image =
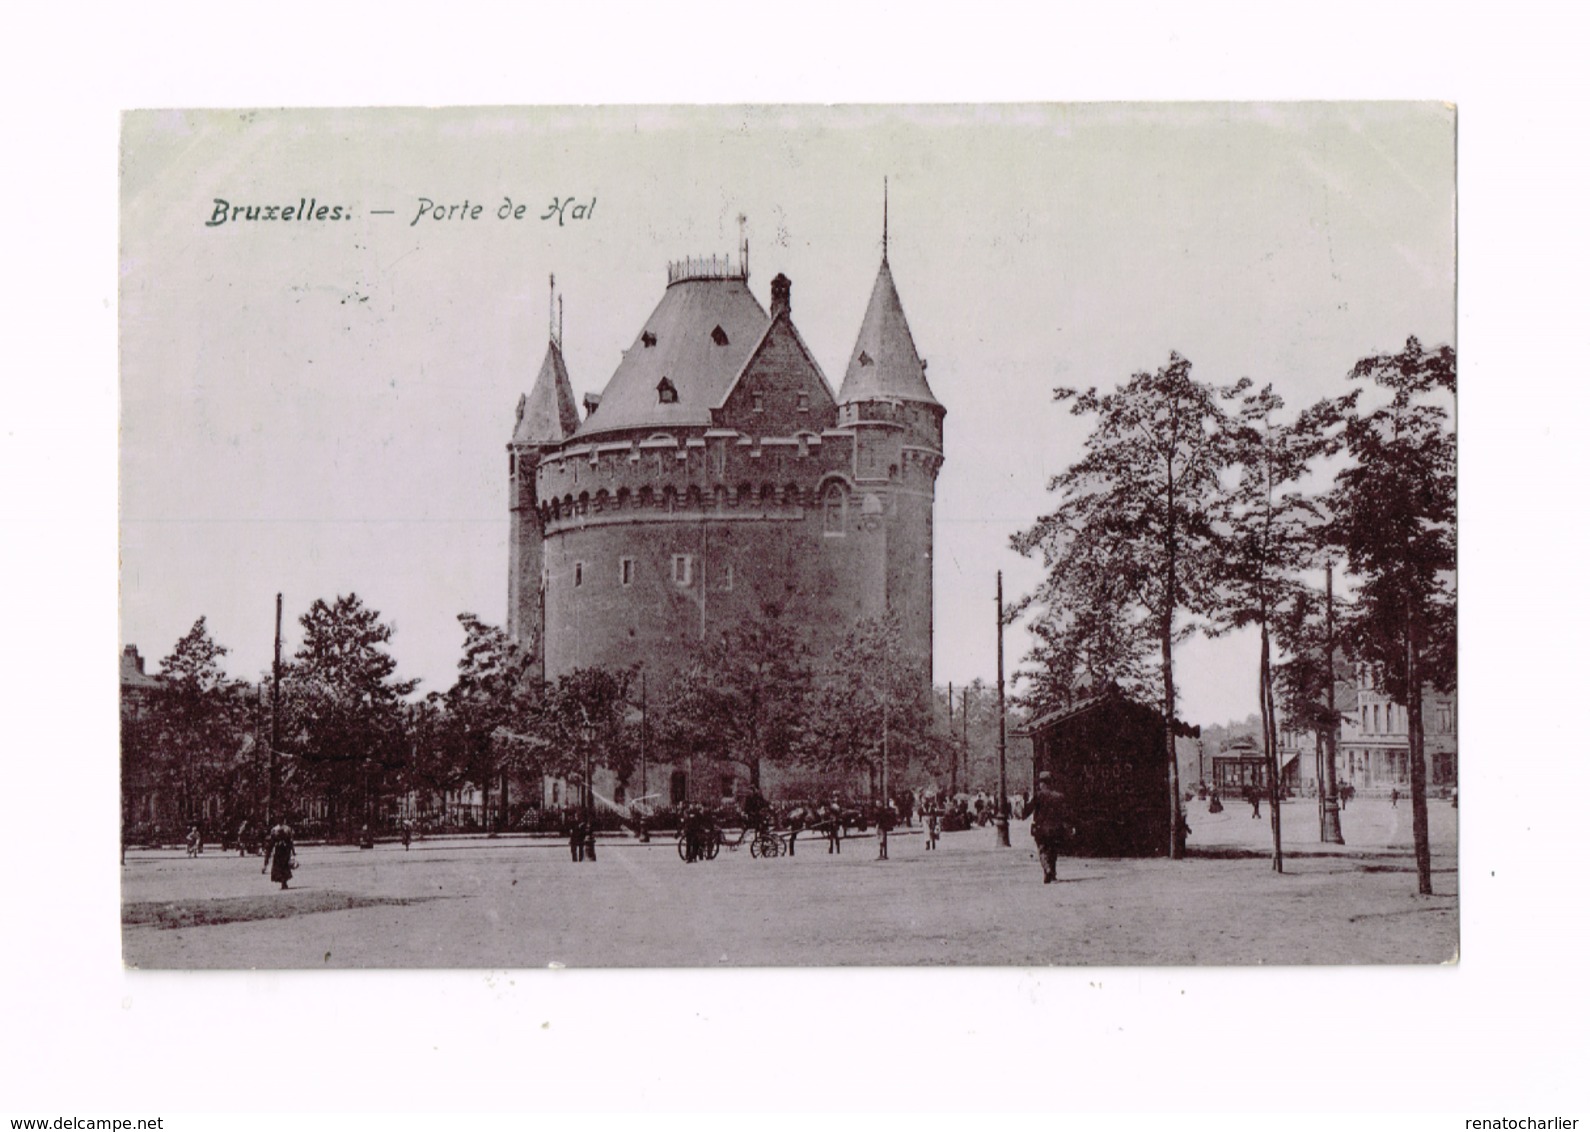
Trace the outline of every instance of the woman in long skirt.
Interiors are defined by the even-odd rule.
[[[283,821],[273,827],[269,835],[265,852],[267,866],[262,866],[262,874],[269,868],[272,881],[279,882],[282,889],[287,890],[295,862],[295,852],[290,827]]]

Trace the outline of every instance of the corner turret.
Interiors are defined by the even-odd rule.
[[[553,298],[547,352],[530,393],[519,400],[513,436],[508,446],[509,462],[511,530],[507,631],[511,640],[541,656],[541,583],[544,533],[536,498],[536,467],[544,454],[570,438],[580,425],[579,412],[561,349],[561,304]]]

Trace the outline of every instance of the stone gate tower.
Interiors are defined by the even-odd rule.
[[[892,611],[902,622],[906,655],[923,663],[925,697],[931,690],[933,506],[945,411],[932,393],[894,281],[885,236],[882,262],[837,396],[795,327],[792,281],[776,275],[765,311],[748,286],[747,256],[685,260],[668,265],[666,289],[599,396],[586,397],[587,417],[580,422],[556,332],[533,388],[522,400],[510,450],[509,633],[537,654],[549,679],[586,665],[643,663],[654,688],[663,688],[694,641],[712,639],[771,605],[804,635],[819,666],[858,620]]]

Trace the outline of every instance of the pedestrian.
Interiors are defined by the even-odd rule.
[[[1039,774],[1037,790],[1024,817],[1032,817],[1031,832],[1037,847],[1045,885],[1056,880],[1056,858],[1063,847],[1064,835],[1064,797],[1053,788],[1053,776],[1048,770]]]
[[[269,868],[271,880],[278,883],[283,890],[288,889],[288,882],[297,866],[295,848],[290,827],[284,819],[271,829],[268,836],[265,851],[266,864],[262,866],[262,874]]]
[[[409,819],[403,819],[400,823],[399,829],[401,842],[406,852],[409,851],[412,837],[412,828]]]
[[[596,862],[596,833],[594,820],[585,820],[583,824],[584,830],[584,856],[586,861]]]
[[[566,825],[568,833],[568,843],[571,856],[571,862],[581,862],[584,858],[584,834],[581,821],[577,813],[571,810],[566,815]]]
[[[841,809],[837,795],[827,808],[824,824],[828,838],[828,854],[837,854],[841,852]]]
[[[698,806],[691,804],[686,810],[683,818],[681,831],[684,839],[684,859],[686,863],[695,863],[700,857],[700,811]]]
[[[198,826],[195,824],[191,826],[186,838],[186,845],[187,855],[191,858],[202,852],[202,841]]]
[[[939,804],[936,797],[930,797],[924,800],[922,815],[926,836],[926,849],[930,851],[936,850],[941,828]]]
[[[249,823],[245,818],[240,825],[237,834],[237,845],[239,856],[246,856],[249,839]]]
[[[1394,786],[1391,792],[1391,803],[1393,808],[1397,808],[1399,797],[1399,792],[1398,788]]]
[[[1249,788],[1249,800],[1252,806],[1252,811],[1251,818],[1256,819],[1261,817],[1260,809],[1261,795],[1259,788],[1255,785]]]

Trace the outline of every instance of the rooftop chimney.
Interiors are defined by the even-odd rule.
[[[787,318],[790,313],[790,299],[791,281],[780,272],[771,282],[771,319],[776,320],[782,316]]]

